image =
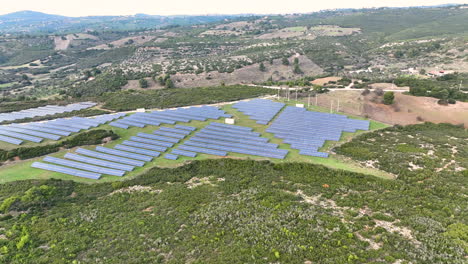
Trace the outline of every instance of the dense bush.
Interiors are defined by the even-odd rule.
[[[430,179],[417,184],[396,180],[387,180],[306,163],[274,163],[228,159],[218,159],[193,162],[177,168],[153,168],[136,178],[121,182],[90,185],[58,180],[22,181],[0,185],[0,208],[6,217],[0,219],[3,228],[0,233],[8,239],[0,240],[0,262],[5,263],[93,263],[98,259],[111,263],[302,263],[307,262],[329,264],[366,263],[413,263],[418,264],[449,263],[460,264],[466,261],[466,198],[461,195],[467,183],[455,175],[448,175],[442,179]]]

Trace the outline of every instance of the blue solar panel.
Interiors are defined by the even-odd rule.
[[[142,142],[127,141],[122,142],[123,146],[124,145],[141,148],[158,151],[160,152],[164,152],[168,149],[166,147],[162,146],[158,146],[150,144],[140,143]]]
[[[118,150],[108,148],[99,146],[97,146],[96,148],[96,152],[97,151],[109,154],[125,157],[137,160],[140,160],[148,162],[152,160],[153,158],[154,157],[143,155],[137,154],[129,152]]]
[[[120,123],[117,121],[116,122],[112,122],[108,124],[111,126],[112,126],[120,128],[128,129],[129,127],[128,125]]]
[[[17,145],[20,145],[23,141],[18,139],[5,136],[1,136],[0,134],[0,141],[1,141]]]
[[[13,128],[17,129],[30,130],[48,133],[50,136],[50,134],[64,136],[68,136],[72,133],[70,132],[53,129],[50,129],[42,127],[32,124],[22,125],[18,125],[12,124],[12,125],[2,127],[5,129],[9,129]],[[43,137],[46,138],[48,137]]]
[[[66,153],[64,157],[68,159],[70,159],[87,163],[101,166],[120,170],[128,171],[132,171],[134,168],[134,166],[111,162],[93,158],[83,156],[75,154],[70,153]]]
[[[252,99],[254,100],[240,102],[233,105],[233,108],[235,108],[247,115],[252,119],[257,121],[256,123],[265,125],[274,118],[275,115],[284,107],[285,103],[274,102],[270,100],[260,99]]]
[[[169,147],[171,147],[175,144],[173,143],[167,142],[151,139],[147,138],[137,137],[134,136],[129,139],[133,141],[145,143],[158,146]]]
[[[209,125],[216,126],[226,128],[234,130],[250,131],[254,130],[252,128],[248,127],[239,126],[235,125],[224,124],[220,123],[213,122]]]
[[[220,156],[227,156],[227,152],[218,150],[201,147],[184,145],[180,145],[179,147],[178,145],[178,149],[190,151],[200,153],[215,155]]]
[[[277,148],[278,144],[262,142],[253,140],[250,140],[238,138],[229,137],[229,135],[223,136],[216,135],[212,134],[198,133],[196,135],[197,137],[206,138],[217,140],[233,142],[247,144],[247,145],[262,146],[266,146],[272,148]]]
[[[42,169],[50,171],[58,172],[70,175],[76,176],[93,179],[99,179],[101,175],[102,174],[90,172],[73,169],[61,166],[60,166],[49,164],[38,162],[34,162],[30,167]]]
[[[164,157],[167,159],[173,160],[177,160],[178,159],[178,155],[170,154],[166,154]]]
[[[140,166],[138,167],[144,166],[145,163],[141,161],[130,159],[112,155],[106,154],[81,148],[78,148],[76,151],[77,153],[92,157],[117,162],[119,163],[126,164],[134,166]]]
[[[299,154],[320,157],[328,157],[327,153],[316,151],[323,145],[326,140],[340,140],[343,131],[353,132],[360,128],[366,130],[369,126],[369,122],[365,120],[358,120],[350,119],[343,115],[307,111],[303,108],[290,107],[286,107],[284,111],[278,116],[266,131],[274,134],[275,137],[283,139],[283,142],[290,144],[292,148],[300,150]]]
[[[186,135],[188,135],[192,132],[187,130],[181,129],[172,128],[166,127],[162,127],[158,130],[162,131],[174,133]]]
[[[153,134],[158,135],[170,137],[174,138],[181,139],[185,138],[185,135],[173,133],[164,131],[157,130],[153,132]]]
[[[196,157],[197,153],[183,150],[177,149],[173,149],[171,153],[173,154],[189,157]]]
[[[124,145],[117,145],[113,148],[117,149],[132,152],[147,155],[155,157],[158,157],[160,154],[160,152],[150,150],[139,148],[132,147]]]
[[[40,143],[43,139],[41,138],[27,135],[16,132],[11,132],[3,130],[0,129],[0,134],[2,135],[11,137],[21,139],[30,141],[38,143]]]
[[[162,136],[149,134],[143,133],[138,133],[137,136],[142,137],[163,141],[174,143],[177,143],[181,140],[179,139],[168,137]]]
[[[240,139],[244,139],[252,141],[265,142],[266,142],[270,139],[267,138],[251,136],[245,136],[236,134],[232,134],[221,132],[216,132],[213,130],[202,129],[199,133],[206,134],[206,135],[210,134],[222,136],[229,136],[233,138]]]
[[[192,131],[196,130],[196,129],[195,127],[180,125],[175,125],[175,128],[180,129]]]
[[[125,173],[125,171],[121,170],[112,169],[101,167],[96,166],[84,163],[77,162],[48,156],[46,157],[45,157],[43,161],[49,162],[74,168],[81,169],[88,171],[100,173],[109,175],[118,176],[123,176]]]
[[[27,129],[6,126],[1,129],[3,129],[9,131],[19,132],[21,133],[35,136],[49,139],[53,140],[57,140],[61,138],[62,137],[58,135],[48,134],[50,133],[39,132]]]

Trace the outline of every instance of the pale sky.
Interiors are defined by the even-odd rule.
[[[253,13],[262,14],[305,13],[326,9],[343,8],[380,7],[386,6],[391,7],[414,6],[425,5],[423,6],[451,3],[468,3],[468,0],[461,1],[457,0],[362,0],[0,0],[0,14],[4,14],[17,11],[26,10],[30,10],[54,14],[69,16],[114,15],[132,15],[138,13],[157,15],[231,14]]]

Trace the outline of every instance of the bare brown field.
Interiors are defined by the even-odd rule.
[[[332,76],[330,77],[319,78],[312,81],[312,84],[324,86],[323,85],[331,81],[335,81],[335,82],[341,79],[341,77]]]
[[[70,34],[66,35],[64,40],[61,36],[58,36],[54,37],[54,40],[55,50],[66,50],[73,42],[74,41],[78,40],[91,39],[95,40],[99,39],[95,36],[88,34],[83,33],[79,33],[77,34]]]
[[[110,44],[115,48],[121,47],[125,45],[129,42],[128,41],[132,40],[134,44],[138,44],[139,45],[151,41],[156,37],[153,36],[136,36],[132,37],[129,37],[117,40],[109,43]],[[108,44],[102,44],[100,45],[88,48],[88,50],[98,49],[102,50],[111,49]]]
[[[375,89],[390,90],[408,90],[409,92],[409,87],[405,86],[403,87],[399,87],[391,83],[374,83],[369,85],[371,89]]]
[[[127,90],[131,89],[136,90],[143,90],[156,89],[160,89],[165,88],[159,84],[159,83],[152,80],[152,78],[148,78],[150,77],[146,78],[145,78],[148,82],[148,87],[146,88],[140,88],[139,81],[140,80],[129,80],[126,85],[123,86],[122,89]]]
[[[381,104],[382,98],[377,96],[373,93],[365,96],[361,96],[361,91],[335,91],[319,95],[317,101],[319,106],[329,109],[333,100],[333,108],[335,112],[340,99],[340,106],[339,111],[348,114],[356,115],[369,118],[383,123],[404,125],[413,124],[424,122],[462,124],[468,128],[468,103],[458,102],[456,104],[444,106],[437,103],[438,99],[427,97],[419,97],[407,95],[400,93],[395,93],[395,102],[392,106]],[[315,104],[315,98],[311,98],[311,104]],[[303,101],[307,102],[307,98]]]
[[[178,87],[196,87],[218,85],[223,81],[226,85],[237,84],[244,84],[257,83],[266,81],[271,77],[275,80],[282,80],[298,78],[299,75],[293,74],[293,67],[282,65],[281,60],[274,60],[273,66],[265,62],[266,72],[260,72],[258,63],[238,69],[231,73],[225,73],[213,72],[198,74],[178,74],[171,76],[177,88]],[[305,56],[299,56],[299,64],[305,75],[317,75],[323,73],[322,69],[312,61]]]

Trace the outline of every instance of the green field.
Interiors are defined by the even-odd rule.
[[[281,139],[275,138],[273,134],[265,132],[267,125],[260,125],[235,109],[229,103],[221,108],[228,113],[233,115],[236,121],[236,125],[251,127],[263,137],[269,138],[271,143],[279,144],[279,148],[289,150],[288,154],[284,160],[267,158],[235,153],[229,153],[229,157],[240,159],[263,160],[271,160],[276,163],[295,162],[305,162],[324,165],[331,168],[363,173],[372,175],[383,178],[394,178],[391,174],[379,170],[363,167],[356,162],[339,155],[331,154],[329,158],[312,157],[300,155],[298,150],[290,149],[288,144],[284,144]],[[196,158],[192,158],[179,156],[179,160],[166,160],[163,153],[161,156],[148,163],[142,168],[137,167],[134,171],[128,173],[123,177],[104,175],[99,181],[84,179],[59,173],[46,171],[29,167],[33,162],[42,160],[42,157],[12,163],[4,166],[1,170],[0,183],[3,183],[17,180],[55,178],[64,179],[72,179],[76,181],[91,183],[123,180],[135,177],[155,166],[162,167],[175,167],[180,166],[192,160],[203,160],[209,158],[219,158],[221,157],[205,154],[199,154]],[[107,147],[112,147],[133,136],[140,132],[149,133],[157,129],[157,126],[149,126],[142,128],[132,127],[128,129],[115,128],[108,125],[103,125],[99,129],[110,129],[122,138],[104,145]],[[344,132],[339,142],[331,141],[327,141],[321,150],[329,152],[336,146],[348,141],[357,134],[365,133],[365,131],[359,131],[355,133]],[[198,121],[193,121],[183,124],[196,127],[200,129],[204,127],[211,122],[223,122],[223,118],[219,120],[209,120],[204,122]],[[389,126],[388,125],[371,120],[370,130],[380,129]],[[62,157],[71,150],[63,150],[51,155],[57,157]],[[325,110],[311,105],[310,110],[325,112]],[[184,142],[187,138],[168,150],[166,153]],[[295,105],[295,101],[284,102],[288,105]],[[86,146],[82,148],[93,149],[96,146]],[[167,127],[173,127],[173,125],[163,125]]]

